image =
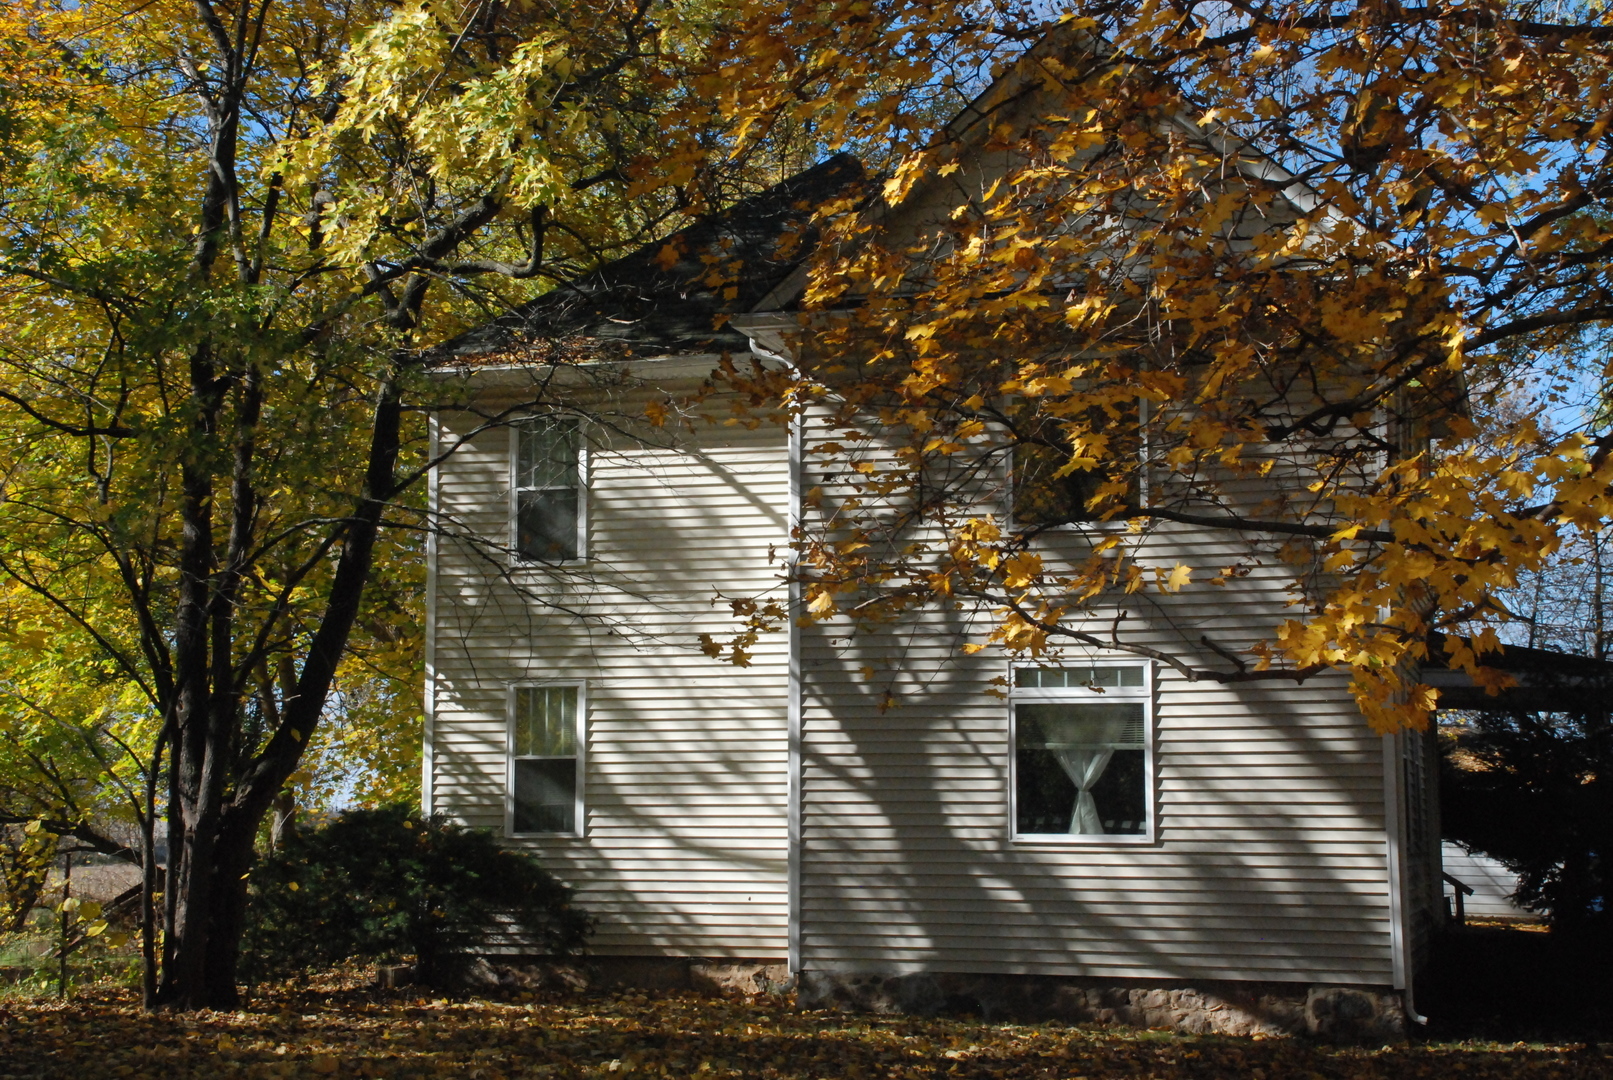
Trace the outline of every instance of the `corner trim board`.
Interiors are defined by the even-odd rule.
[[[427,511],[425,603],[425,618],[423,710],[423,726],[421,764],[422,773],[420,797],[422,817],[431,817],[434,812],[434,749],[436,668],[438,542],[436,528],[440,513],[439,478],[441,467],[440,463],[427,476]],[[428,420],[428,439],[427,460],[435,460],[439,451],[439,416],[433,411]]]
[[[801,868],[802,771],[801,764],[802,710],[801,633],[796,621],[801,608],[801,589],[794,577],[794,551],[786,557],[792,576],[788,586],[787,772],[787,948],[789,970],[792,975],[800,972],[802,963]],[[790,423],[788,439],[788,521],[790,528],[789,542],[793,543],[800,518],[802,455],[802,419],[798,416]]]
[[[1385,844],[1390,932],[1390,943],[1394,989],[1405,991],[1408,987],[1410,975],[1407,952],[1410,943],[1406,932],[1401,859],[1402,852],[1401,835],[1402,818],[1399,773],[1400,758],[1398,736],[1386,733],[1382,738],[1385,826]]]

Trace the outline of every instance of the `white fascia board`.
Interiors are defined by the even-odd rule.
[[[1232,158],[1239,173],[1251,179],[1284,184],[1283,193],[1298,210],[1308,213],[1322,206],[1325,201],[1322,195],[1247,140],[1216,130],[1208,130],[1186,113],[1177,113],[1173,120],[1185,134],[1224,156]]]
[[[672,381],[703,379],[720,365],[724,353],[701,353],[590,361],[579,363],[552,363],[548,362],[440,365],[429,370],[430,377],[440,382],[458,382],[470,388],[494,388],[530,385],[534,372],[542,371],[545,381],[552,381],[561,386],[583,388],[594,384],[593,373],[607,372],[651,384]]]
[[[796,349],[789,336],[800,332],[800,325],[796,317],[789,313],[778,311],[760,311],[732,317],[729,324],[748,338],[752,345],[754,355],[765,363],[784,361],[794,363],[797,358]]]

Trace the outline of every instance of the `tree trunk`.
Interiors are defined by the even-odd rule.
[[[269,844],[271,851],[278,851],[296,832],[296,816],[297,812],[295,794],[291,790],[283,789],[275,797],[272,803],[273,813],[271,824]]]
[[[233,821],[226,817],[216,849],[218,853],[211,904],[209,909],[208,948],[202,975],[202,994],[210,1008],[237,1008],[240,1001],[237,978],[241,940],[244,934],[248,894],[248,876],[255,858],[254,843],[257,828],[242,828],[239,819]]]
[[[180,893],[174,924],[168,933],[173,945],[156,1001],[159,1006],[180,1009],[236,1009],[241,1002],[237,980],[240,944],[245,925],[248,878],[254,859],[255,827],[247,827],[241,816],[221,815],[207,836],[188,836],[185,876],[173,885]],[[209,853],[206,866],[189,861],[197,851]]]
[[[384,507],[393,496],[400,439],[401,398],[397,384],[388,378],[377,393],[363,496],[350,516],[322,616],[308,644],[294,690],[280,706],[279,725],[258,754],[244,768],[232,769],[241,720],[240,687],[218,685],[233,678],[228,663],[208,663],[208,642],[198,615],[206,605],[181,610],[175,652],[180,657],[176,735],[170,744],[170,918],[158,1005],[182,1009],[234,1009],[241,1001],[236,983],[240,944],[245,926],[248,881],[258,831],[317,726],[350,634],[371,568]],[[214,620],[211,646],[214,657],[231,653],[227,622]],[[194,536],[210,535],[205,503],[197,499]]]
[[[210,931],[215,922],[213,909],[225,891],[217,888],[221,858],[228,858],[230,853],[220,850],[217,818],[211,815],[203,820],[183,823],[177,873],[172,872],[174,861],[171,853],[170,887],[176,892],[173,918],[168,930],[169,948],[158,996],[158,1005],[186,1009],[234,1007],[235,1001],[215,1001],[207,991],[205,975],[209,968]]]

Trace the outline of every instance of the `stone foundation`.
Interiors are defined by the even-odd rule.
[[[799,1008],[889,1014],[976,1016],[987,1021],[1011,1020],[1117,1024],[1138,1028],[1168,1029],[1189,1034],[1256,1035],[1303,1035],[1327,1041],[1380,1044],[1405,1040],[1406,1020],[1400,993],[1386,988],[1227,981],[1172,983],[1026,975],[929,973],[901,975],[807,971],[792,979],[784,962],[774,959],[728,959],[595,956],[568,962],[494,955],[478,962],[468,979],[473,989],[590,991],[629,988],[649,990],[691,990],[704,993],[781,994],[794,990]]]
[[[1380,1044],[1406,1038],[1406,1020],[1400,993],[1382,988],[1236,982],[1202,982],[1191,984],[1132,983],[1065,977],[938,973],[891,975],[807,971],[800,974],[797,998],[800,1007],[883,1013],[975,1015],[987,1020],[1057,1020],[1074,1023],[1113,1023],[1140,1028],[1164,1028],[1190,1034],[1263,1035],[1301,1034],[1329,1041]]]
[[[795,985],[784,961],[764,959],[745,960],[700,958],[622,957],[587,957],[571,962],[491,956],[477,963],[471,983],[484,988],[575,990],[601,990],[623,988],[654,990],[690,989],[701,993],[783,994]]]

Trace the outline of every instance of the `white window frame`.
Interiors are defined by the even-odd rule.
[[[586,834],[585,799],[587,734],[587,686],[584,680],[520,681],[509,685],[506,692],[506,721],[505,756],[506,760],[504,834],[508,838],[582,837]],[[576,727],[574,734],[576,771],[575,782],[574,827],[571,832],[515,832],[515,764],[517,760],[554,760],[547,758],[519,757],[514,753],[516,744],[517,695],[519,690],[552,688],[573,687],[577,690]]]
[[[580,419],[567,416],[555,416],[541,413],[526,416],[509,424],[508,463],[509,494],[508,517],[508,545],[513,563],[518,567],[549,565],[542,560],[526,556],[519,551],[519,517],[520,495],[523,490],[548,490],[520,488],[520,430],[522,426],[538,422],[561,420],[571,423],[577,429],[577,554],[574,559],[563,559],[559,562],[580,562],[588,560],[589,480],[589,454]]]
[[[1152,845],[1157,839],[1157,790],[1154,665],[1151,661],[1103,657],[1075,660],[1059,665],[1026,663],[1010,665],[1008,675],[1009,688],[1007,718],[1007,838],[1016,846],[1071,846]],[[1017,734],[1017,705],[1040,702],[1098,701],[1102,700],[1140,701],[1144,711],[1144,768],[1145,830],[1136,834],[1096,834],[1018,833]],[[1016,671],[1028,669],[1064,667],[1073,670],[1099,666],[1141,668],[1144,684],[1140,687],[1108,687],[1100,694],[1084,687],[1021,687],[1017,685]]]

